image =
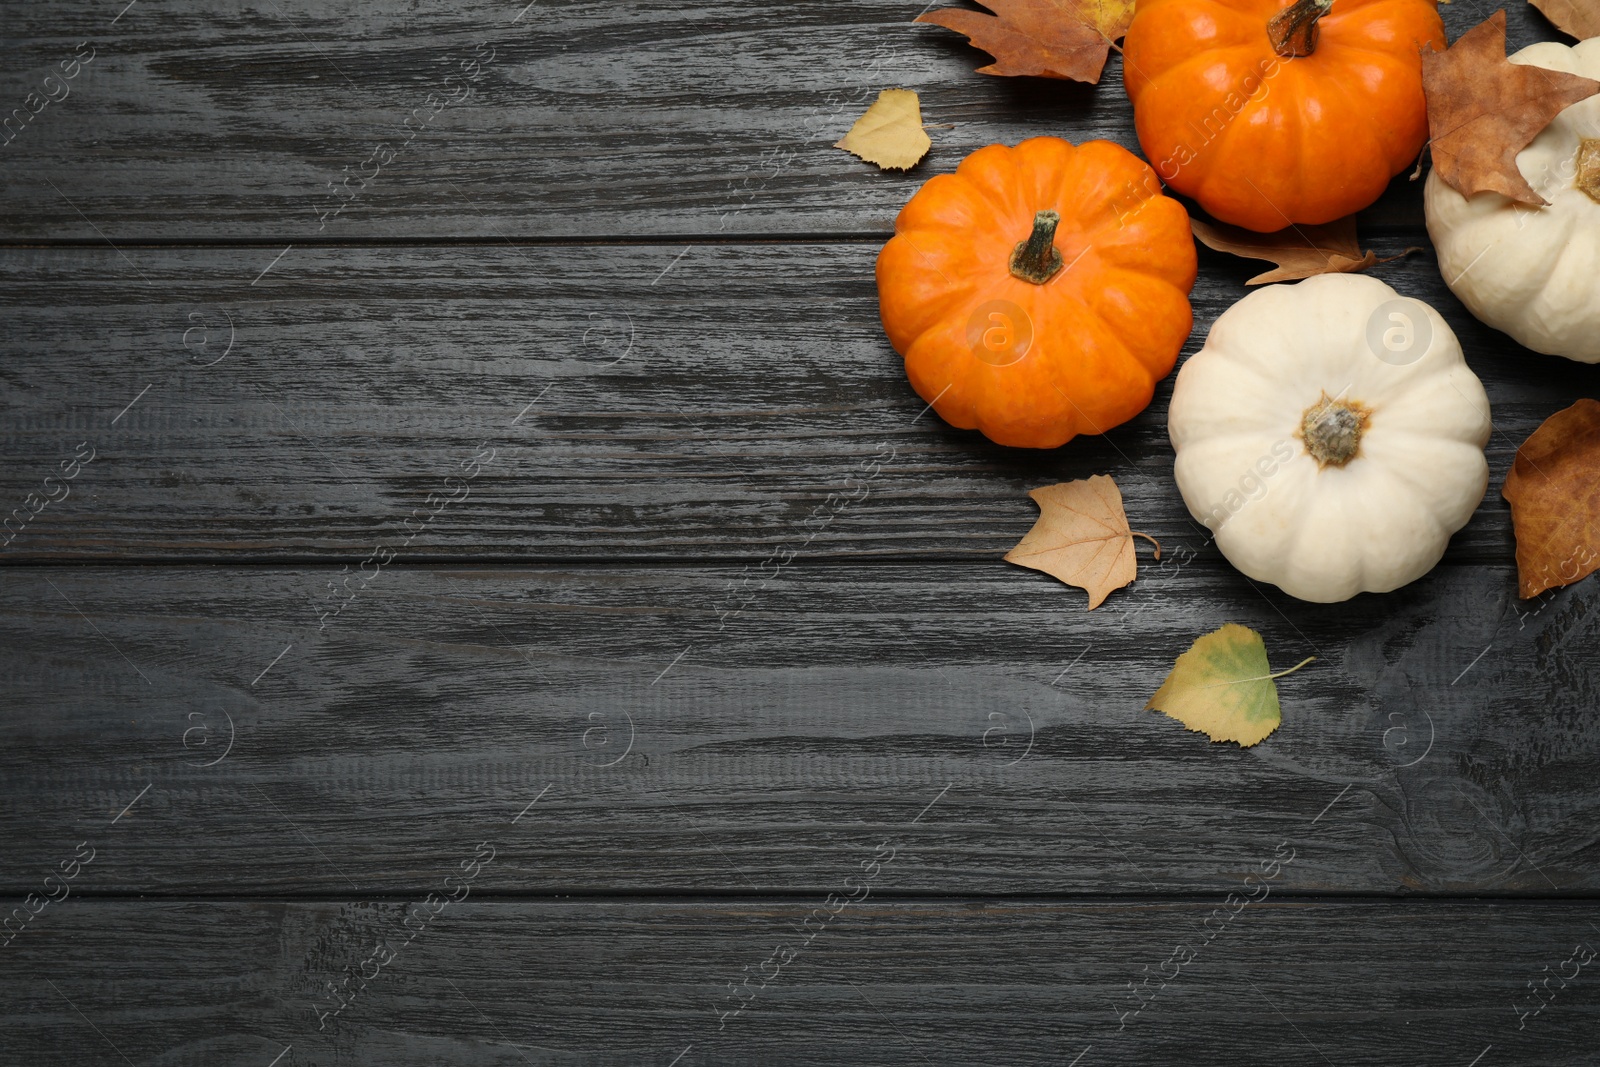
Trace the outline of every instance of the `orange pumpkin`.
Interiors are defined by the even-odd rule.
[[[1139,141],[1163,182],[1196,200],[1216,218],[1264,233],[1296,223],[1320,224],[1344,217],[1373,203],[1394,175],[1414,163],[1428,135],[1419,50],[1446,46],[1435,0],[1297,0],[1286,8],[1281,0],[1139,0],[1124,42],[1125,85],[1133,104]]]
[[[970,154],[952,174],[932,177],[898,214],[895,234],[879,255],[876,272],[882,321],[916,391],[948,424],[976,429],[1003,446],[1058,447],[1079,433],[1103,433],[1131,418],[1150,404],[1155,383],[1170,372],[1193,323],[1188,294],[1196,277],[1196,255],[1187,213],[1176,201],[1161,195],[1150,168],[1125,149],[1104,140],[1077,145],[1043,136],[1016,146],[990,145]]]

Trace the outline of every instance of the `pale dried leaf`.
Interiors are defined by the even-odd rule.
[[[1118,488],[1111,477],[1101,475],[1031,490],[1029,495],[1042,511],[1031,531],[1003,558],[1007,561],[1048,573],[1066,583],[1085,589],[1089,595],[1089,611],[1099,606],[1111,592],[1134,581],[1137,569],[1133,540]]]
[[[908,169],[920,161],[931,147],[931,141],[923,129],[918,94],[913,90],[888,89],[881,92],[877,99],[835,146],[850,152],[885,169]]]

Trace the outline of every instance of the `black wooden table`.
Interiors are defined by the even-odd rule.
[[[0,1060],[7,1064],[272,1065],[1401,1064],[1492,1067],[1600,1063],[1600,877],[1595,580],[1517,601],[1508,510],[1497,492],[1517,445],[1550,413],[1600,391],[1597,369],[1528,353],[1472,319],[1442,286],[1431,251],[1380,268],[1384,281],[1440,307],[1494,403],[1491,491],[1436,571],[1402,592],[1316,607],[1250,582],[1227,565],[1180,504],[1164,429],[1170,378],[1145,414],[1110,435],[1035,454],[945,427],[911,391],[878,323],[872,261],[913,188],[981,145],[1044,133],[1137,146],[1115,56],[1100,87],[975,76],[982,57],[948,32],[912,24],[918,0],[813,0],[799,5],[542,2],[364,5],[108,0],[4,7],[3,109],[18,107],[2,150],[4,511],[0,623],[7,712],[0,737],[0,878],[10,914],[0,955]],[[999,560],[1035,520],[1026,489],[1099,473],[1117,477],[1135,525],[1163,540],[1166,556],[1091,615],[1081,592]],[[1284,725],[1256,749],[1214,744],[1143,708],[1178,652],[1227,620],[1261,630],[1275,665],[1319,659],[1282,683]],[[883,87],[916,88],[936,147],[911,175],[883,174],[830,146]],[[1402,178],[1360,221],[1380,255],[1423,243],[1419,186]],[[1259,266],[1203,251],[1189,355]],[[1520,4],[1509,10],[1513,48],[1554,33]],[[1443,10],[1453,38],[1492,9],[1462,0]],[[1261,869],[1276,870],[1269,897],[1240,895]]]

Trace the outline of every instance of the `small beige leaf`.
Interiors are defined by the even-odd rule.
[[[1089,592],[1089,611],[1101,605],[1109,593],[1132,582],[1137,575],[1133,538],[1116,483],[1109,476],[1097,475],[1090,478],[1034,489],[1028,494],[1040,506],[1040,516],[1025,538],[1003,558],[1007,561],[1044,572]],[[1161,555],[1157,544],[1156,559]]]
[[[889,89],[881,92],[878,98],[835,146],[850,152],[882,169],[908,169],[918,163],[931,148],[931,140],[923,130],[918,94],[913,90]]]

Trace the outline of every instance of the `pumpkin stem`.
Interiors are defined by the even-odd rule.
[[[1593,200],[1600,204],[1600,138],[1582,138],[1575,159],[1576,176],[1575,187],[1586,194]]]
[[[1010,271],[1014,276],[1034,284],[1043,285],[1056,275],[1064,265],[1063,255],[1054,247],[1054,239],[1060,219],[1059,213],[1053,210],[1041,210],[1036,213],[1032,232],[1027,240],[1018,243],[1010,260]]]
[[[1283,58],[1299,58],[1311,55],[1315,50],[1319,35],[1318,20],[1331,9],[1334,0],[1297,0],[1292,5],[1281,11],[1270,20],[1267,26],[1269,39],[1276,53]]]
[[[1300,434],[1308,452],[1317,462],[1320,470],[1329,466],[1342,467],[1358,456],[1362,436],[1369,426],[1371,413],[1369,408],[1357,401],[1328,398],[1324,390],[1318,401],[1304,411]]]

